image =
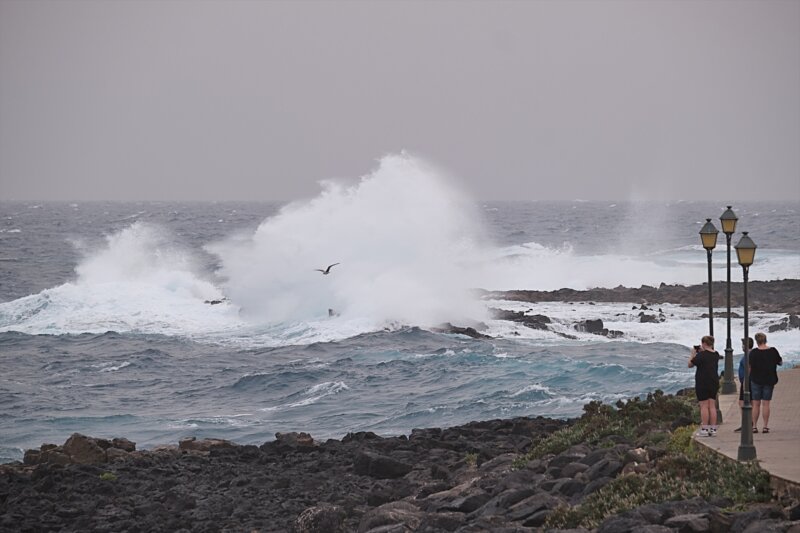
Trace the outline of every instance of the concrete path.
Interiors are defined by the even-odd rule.
[[[776,386],[771,404],[771,410],[769,424],[770,434],[753,434],[753,440],[759,465],[769,472],[772,476],[800,486],[800,367],[778,372],[779,382]],[[738,449],[741,439],[741,434],[733,430],[741,425],[741,412],[738,406],[738,393],[719,396],[719,408],[723,415],[724,424],[720,425],[716,437],[695,437],[696,441],[733,459],[737,459]],[[758,421],[759,432],[763,427],[763,419]]]

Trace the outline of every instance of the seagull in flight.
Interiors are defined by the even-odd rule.
[[[315,269],[315,270],[320,272],[324,275],[326,275],[330,274],[330,271],[332,267],[341,264],[339,263],[335,263],[330,265],[325,269]]]

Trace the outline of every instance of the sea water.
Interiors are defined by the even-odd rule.
[[[631,303],[527,303],[481,300],[474,289],[553,289],[702,283],[707,280],[706,256],[697,234],[707,216],[716,222],[726,206],[719,202],[568,201],[564,202],[482,202],[469,197],[458,183],[422,161],[405,156],[384,157],[374,172],[352,182],[325,182],[316,197],[289,203],[52,203],[12,202],[0,206],[0,463],[20,459],[24,449],[64,441],[73,431],[100,437],[125,436],[143,447],[175,442],[185,436],[226,438],[242,443],[263,443],[279,432],[308,431],[318,440],[364,429],[386,435],[408,433],[412,428],[455,425],[474,420],[530,415],[577,417],[588,400],[610,402],[660,389],[670,393],[693,383],[693,371],[686,366],[688,348],[707,332],[706,309],[657,304],[667,321],[643,324]],[[800,278],[799,204],[752,202],[734,206],[741,230],[748,231],[759,247],[750,280]],[[548,315],[552,332],[491,318],[490,307]],[[800,331],[770,333],[788,366],[800,362]],[[575,331],[575,322],[599,318],[625,336],[612,339]],[[477,327],[492,338],[480,339],[434,332],[443,323]],[[712,263],[714,280],[725,278],[725,242],[722,233]],[[751,312],[750,332],[764,330],[783,315]],[[720,352],[724,346],[725,320],[715,321]],[[743,336],[742,319],[733,319],[732,338]],[[742,281],[733,253],[733,281]],[[328,276],[316,271],[336,262]]]

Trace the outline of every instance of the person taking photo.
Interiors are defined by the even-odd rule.
[[[705,335],[701,340],[701,344],[693,347],[688,363],[689,368],[696,367],[695,380],[695,392],[699,403],[701,422],[701,428],[698,432],[697,436],[710,437],[716,436],[717,426],[717,411],[715,402],[719,387],[718,361],[722,358],[714,349],[714,337]]]

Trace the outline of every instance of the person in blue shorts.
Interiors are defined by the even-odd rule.
[[[749,353],[751,394],[753,406],[753,432],[758,433],[757,423],[760,415],[764,415],[762,433],[769,433],[770,402],[771,402],[775,385],[778,383],[777,366],[782,365],[782,359],[777,349],[767,345],[767,338],[764,333],[760,332],[754,335],[757,347]]]
[[[739,405],[741,411],[744,403],[744,391],[745,369],[745,357],[743,354],[739,362],[738,371],[738,376],[740,385],[739,390]],[[748,337],[746,341],[742,337],[742,349],[744,353],[748,352],[753,349],[754,345],[753,337]],[[734,432],[741,432],[741,425],[734,430]],[[747,387],[751,392],[752,396],[752,387]]]
[[[698,432],[698,436],[712,437],[716,436],[717,424],[716,398],[719,386],[718,362],[722,358],[714,349],[714,337],[705,335],[701,340],[701,345],[693,347],[688,364],[689,368],[696,367],[695,382],[695,390],[699,404],[701,419],[701,428]]]

